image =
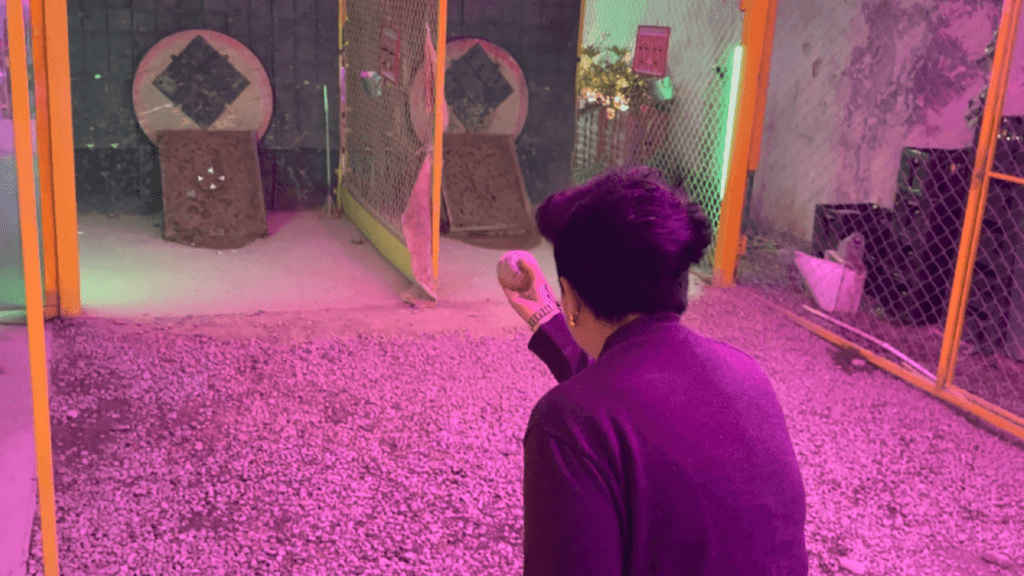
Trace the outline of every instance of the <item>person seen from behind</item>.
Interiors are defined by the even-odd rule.
[[[539,400],[532,412],[524,439],[524,576],[700,575],[705,576],[807,576],[808,560],[805,544],[805,490],[781,406],[767,376],[754,359],[734,347],[704,337],[682,326],[680,319],[687,306],[689,268],[700,260],[710,241],[710,228],[702,210],[681,191],[666,187],[656,170],[640,167],[611,171],[547,199],[535,213],[539,231],[553,246],[561,298],[557,300],[535,260],[520,261],[520,270],[531,278],[529,288],[518,293],[502,286],[512,307],[535,330],[527,347],[549,366],[558,383]]]

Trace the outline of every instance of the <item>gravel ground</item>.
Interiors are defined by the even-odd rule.
[[[61,574],[97,576],[109,574],[511,575],[522,572],[522,438],[531,406],[555,383],[544,365],[526,349],[528,333],[483,334],[463,332],[350,334],[326,324],[288,342],[265,337],[284,322],[237,317],[234,329],[211,336],[198,329],[147,322],[138,326],[93,319],[54,322],[50,377]],[[857,367],[831,346],[736,290],[707,289],[683,322],[708,336],[734,344],[757,358],[772,379],[784,408],[804,476],[808,502],[807,538],[813,575],[846,573],[888,575],[1024,574],[1024,448],[981,428],[946,405],[870,366]],[[41,573],[38,519],[27,573]]]

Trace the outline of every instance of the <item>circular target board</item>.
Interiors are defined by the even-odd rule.
[[[166,130],[196,130],[251,131],[262,139],[269,126],[273,110],[273,94],[268,76],[258,58],[243,44],[230,36],[210,30],[186,30],[168,36],[152,47],[142,60],[136,72],[133,87],[133,103],[136,116],[142,129],[152,142],[156,143],[158,132]]]
[[[528,87],[521,68],[510,54],[495,44],[476,38],[460,38],[446,43],[445,97],[449,113],[449,124],[445,133],[462,133],[505,134],[517,137],[525,125],[528,109]],[[422,65],[413,77],[409,97],[410,117],[414,130],[422,143],[432,140],[433,130],[425,105],[425,86],[424,69]]]

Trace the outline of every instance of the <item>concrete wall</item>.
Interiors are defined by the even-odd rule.
[[[902,147],[957,149],[971,145],[974,133],[965,120],[969,100],[976,97],[988,82],[987,64],[978,63],[998,26],[1002,0],[805,0],[779,3],[764,127],[762,155],[750,198],[750,220],[760,226],[811,240],[815,204],[874,202],[891,208],[895,197],[896,180]],[[1018,42],[1005,115],[1024,114],[1024,42]]]

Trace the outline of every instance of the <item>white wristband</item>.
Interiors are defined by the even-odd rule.
[[[551,312],[544,316],[533,326],[532,331],[535,332],[543,325],[560,313],[560,309],[556,308]]]

